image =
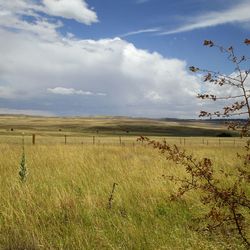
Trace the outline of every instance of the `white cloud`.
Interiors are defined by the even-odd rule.
[[[24,31],[32,33],[39,36],[43,39],[51,41],[55,41],[58,37],[57,30],[63,26],[63,23],[60,21],[54,21],[53,19],[47,18],[39,13],[44,13],[50,16],[55,16],[64,18],[73,19],[84,24],[89,25],[93,23],[98,21],[97,14],[93,10],[89,9],[87,3],[83,0],[43,0],[40,4],[36,1],[32,0],[12,0],[10,1],[0,0],[0,27],[11,29],[15,29],[19,31]],[[29,21],[28,22],[27,17],[29,17]]]
[[[44,40],[32,33],[20,32],[18,33],[0,29],[0,49],[1,53],[0,70],[0,86],[8,86],[4,94],[0,95],[0,105],[5,105],[7,99],[13,108],[34,107],[39,110],[48,110],[54,113],[62,114],[98,114],[152,116],[178,116],[183,117],[193,116],[198,107],[195,96],[199,89],[199,85],[196,77],[189,74],[186,69],[186,62],[176,59],[168,59],[157,53],[152,53],[137,48],[132,44],[118,38],[112,39],[90,40],[79,40],[67,38],[57,39],[55,43]],[[82,98],[87,94],[92,98]],[[99,97],[107,95],[104,99]]]
[[[246,25],[246,23],[250,24],[250,2],[248,1],[239,1],[241,2],[237,4],[228,9],[220,11],[216,11],[207,13],[203,13],[203,14],[199,16],[193,17],[187,19],[185,24],[178,28],[168,31],[159,33],[162,35],[165,35],[178,33],[183,32],[190,31],[203,28],[216,26],[219,25],[231,23],[239,23],[243,25]]]
[[[9,1],[0,0],[0,51],[1,55],[0,68],[0,106],[15,110],[42,110],[58,114],[92,115],[97,114],[147,116],[170,116],[189,117],[194,115],[198,110],[198,103],[195,96],[199,89],[199,84],[197,78],[189,73],[186,68],[186,62],[178,59],[166,58],[158,53],[153,53],[136,48],[133,44],[119,38],[94,40],[81,40],[68,33],[64,38],[57,30],[63,24],[40,16],[37,11],[45,8],[49,9],[52,16],[52,7],[47,2],[47,6],[39,5],[32,1],[17,0]],[[24,13],[29,13],[29,17],[33,18],[32,22],[22,17]],[[67,15],[57,9],[59,15]],[[63,0],[57,1],[63,4]]]
[[[17,0],[9,1],[0,0],[0,27],[18,31],[23,31],[35,34],[46,40],[54,40],[58,38],[57,29],[63,26],[62,22],[56,21],[50,21],[47,19],[38,15],[35,11],[40,9],[39,5],[35,5],[30,1]],[[33,19],[32,22],[24,19],[23,15],[27,16]]]
[[[127,37],[132,35],[136,35],[146,33],[152,33],[159,32],[160,30],[160,28],[152,28],[148,29],[144,29],[128,32],[126,33],[119,36],[123,38],[123,37]]]
[[[154,91],[149,91],[149,92],[145,94],[145,97],[151,101],[156,102],[158,102],[164,100],[162,96],[158,93]]]
[[[96,13],[93,10],[89,9],[87,4],[85,0],[43,0],[44,7],[43,11],[48,14],[54,16],[59,16],[64,18],[73,19],[74,19],[79,22],[89,25],[93,23],[98,22],[98,18]]]
[[[104,93],[94,93],[90,91],[76,90],[73,88],[55,87],[57,88],[48,88],[47,91],[54,94],[65,95],[74,95],[97,96],[106,96],[106,94]]]

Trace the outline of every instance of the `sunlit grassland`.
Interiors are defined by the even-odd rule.
[[[231,236],[227,237],[218,235],[200,234],[189,227],[194,225],[191,219],[198,215],[201,215],[203,210],[196,193],[191,193],[186,197],[186,201],[172,202],[167,198],[178,187],[161,176],[174,174],[180,176],[184,174],[183,169],[168,161],[155,150],[143,145],[133,144],[118,145],[102,144],[46,144],[26,145],[25,149],[29,174],[26,183],[20,183],[18,176],[18,170],[22,149],[21,144],[13,144],[1,143],[0,148],[0,188],[1,192],[0,209],[0,249],[243,249],[242,243]],[[240,163],[236,156],[236,152],[242,151],[243,147],[230,144],[224,146],[218,145],[216,140],[216,144],[202,145],[185,145],[188,151],[199,157],[211,157],[216,169],[223,168],[234,169]],[[108,201],[113,183],[118,184],[115,191],[111,209],[108,208]],[[175,141],[180,144],[179,139]]]
[[[61,136],[65,134],[73,136],[85,135],[102,135],[106,136],[115,135],[137,136],[143,134],[143,135],[166,136],[215,136],[225,130],[224,122],[191,120],[161,119],[134,118],[126,117],[46,117],[20,116],[0,115],[0,135],[14,135],[24,131],[27,135],[33,133],[46,135]]]

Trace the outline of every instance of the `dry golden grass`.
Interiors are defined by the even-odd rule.
[[[202,235],[190,229],[193,217],[202,212],[202,207],[196,194],[191,194],[187,197],[187,201],[174,203],[167,200],[169,196],[177,187],[165,180],[161,175],[166,174],[183,175],[183,170],[172,163],[166,161],[164,157],[148,147],[141,145],[134,146],[106,145],[56,144],[48,145],[26,145],[26,152],[28,171],[27,183],[20,183],[18,176],[18,171],[22,150],[21,145],[2,143],[0,147],[0,188],[1,192],[0,211],[0,249],[243,249],[243,246],[239,240],[216,235]],[[211,157],[217,167],[231,168],[238,164],[235,155],[235,146],[231,145],[224,147],[216,145],[204,146],[185,146],[198,157],[207,156]],[[118,184],[115,191],[111,209],[108,209],[108,200],[114,182]]]

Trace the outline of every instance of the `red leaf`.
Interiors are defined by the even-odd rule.
[[[247,45],[250,45],[250,39],[245,39],[244,43]]]
[[[190,69],[189,70],[193,72],[195,72],[199,71],[199,68],[192,66],[188,68]]]
[[[209,46],[210,47],[214,46],[214,43],[210,40],[204,40],[203,46],[204,45],[205,46]]]

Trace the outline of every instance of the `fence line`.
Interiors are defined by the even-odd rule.
[[[73,144],[90,144],[97,145],[101,144],[118,145],[140,145],[142,144],[136,141],[139,136],[98,136],[84,135],[80,136],[63,134],[57,136],[53,135],[48,135],[34,134],[34,133],[30,135],[25,135],[25,143],[28,144],[38,145],[45,144],[66,144],[64,145]],[[247,140],[237,137],[229,138],[207,137],[159,137],[149,136],[150,139],[155,139],[160,141],[164,139],[169,143],[184,146],[215,146],[219,147],[232,146],[244,146]],[[0,135],[0,143],[15,144],[20,144],[22,140],[22,134],[18,135]]]

